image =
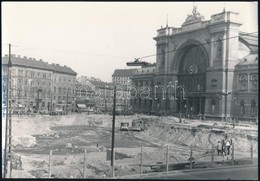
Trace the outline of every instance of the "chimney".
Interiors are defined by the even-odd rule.
[[[59,64],[55,64],[58,66],[59,66]]]
[[[65,64],[64,67],[67,67]]]
[[[52,65],[55,65],[53,62]]]
[[[43,60],[41,58],[39,61],[43,62]]]
[[[8,57],[8,54],[5,54],[5,57]]]
[[[24,56],[25,59],[27,59],[27,56]]]
[[[35,60],[35,58],[31,58],[34,60]]]
[[[32,60],[32,57],[29,57],[30,60]]]
[[[20,58],[20,55],[18,55],[18,58]]]

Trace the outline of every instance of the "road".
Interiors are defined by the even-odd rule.
[[[163,175],[153,176],[143,177],[138,179],[155,179],[166,180],[171,179],[171,180],[175,179],[180,180],[226,180],[258,180],[258,168],[257,166],[253,166],[251,167],[247,167],[223,169],[212,170],[208,170],[195,172],[190,172],[174,174],[168,174],[164,173]]]

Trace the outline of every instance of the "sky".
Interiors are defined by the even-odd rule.
[[[193,2],[2,2],[2,56],[8,53],[8,48],[7,44],[12,44],[12,54],[36,58],[36,60],[42,59],[46,62],[69,66],[81,76],[95,77],[108,82],[112,81],[112,75],[115,69],[130,68],[126,66],[126,62],[132,61],[136,58],[156,54],[155,37],[159,28],[166,25],[168,17],[168,26],[180,27],[185,20],[188,14],[192,14]],[[205,18],[205,20],[209,20],[211,15],[222,12],[224,7],[226,11],[234,11],[240,13],[240,20],[243,24],[239,30],[249,32],[254,32],[258,31],[258,6],[257,2],[194,2],[197,9]],[[155,56],[153,56],[142,60],[152,63],[156,61]]]

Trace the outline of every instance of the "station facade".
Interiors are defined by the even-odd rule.
[[[138,95],[134,97],[132,101],[133,107],[136,112],[159,112],[167,114],[204,115],[207,117],[223,119],[234,118],[251,118],[255,119],[258,115],[258,34],[240,32],[239,14],[234,12],[226,11],[212,15],[210,20],[205,21],[203,17],[194,6],[192,14],[187,16],[186,20],[180,28],[170,27],[166,26],[158,30],[155,38],[157,50],[156,55],[156,64],[152,65],[155,71],[142,72],[146,67],[142,67],[139,72],[135,71],[132,77],[132,85],[138,88]],[[150,87],[149,92],[144,93],[144,86]],[[149,97],[144,95],[149,93]]]

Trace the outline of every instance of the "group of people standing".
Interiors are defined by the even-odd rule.
[[[224,157],[224,156],[228,156],[231,155],[232,147],[232,139],[230,140],[226,140],[218,141],[217,148],[218,156],[220,156],[220,155]]]

